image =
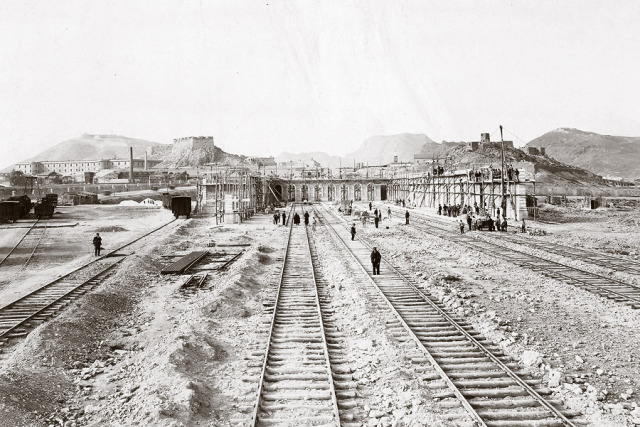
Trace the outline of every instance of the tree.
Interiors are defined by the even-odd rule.
[[[13,170],[10,174],[10,184],[13,186],[22,186],[25,184],[26,180],[23,171]]]

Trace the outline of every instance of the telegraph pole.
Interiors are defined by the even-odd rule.
[[[506,218],[506,212],[505,191],[505,183],[504,179],[505,171],[505,154],[504,147],[503,132],[503,128],[500,124],[501,144],[501,201],[501,205],[503,212],[504,217]]]

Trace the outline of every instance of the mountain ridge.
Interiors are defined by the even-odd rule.
[[[529,142],[525,147],[545,147],[546,153],[560,161],[567,164],[580,167],[602,176],[618,176],[624,178],[640,178],[640,137],[631,137],[599,134],[574,128],[557,128],[538,137]]]

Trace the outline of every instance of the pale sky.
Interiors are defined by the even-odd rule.
[[[640,1],[441,1],[414,0],[253,1],[1,0],[0,15],[0,168],[29,157],[63,140],[85,133],[110,133],[168,143],[177,136],[213,135],[217,144],[228,152],[251,155],[276,155],[283,151],[320,151],[341,155],[353,150],[369,136],[402,133],[424,133],[435,140],[478,140],[481,132],[495,133],[500,123],[519,138],[507,133],[504,138],[528,141],[558,127],[572,127],[606,134],[640,136]]]

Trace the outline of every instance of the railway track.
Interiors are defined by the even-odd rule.
[[[517,250],[512,247],[502,244],[496,239],[487,240],[464,235],[453,231],[454,224],[444,224],[437,220],[431,221],[413,214],[411,218],[411,225],[432,235],[460,244],[469,248],[515,264],[569,284],[606,298],[628,305],[635,309],[640,309],[640,287],[609,277],[577,268],[572,266]]]
[[[176,221],[176,219],[152,230],[96,259],[89,262],[0,308],[0,352],[9,345],[11,340],[26,336],[35,326],[51,317],[85,293],[94,288],[107,278],[111,271],[115,267],[129,255],[123,252],[124,249],[149,237],[154,233]]]
[[[543,242],[535,239],[526,239],[516,235],[506,234],[501,234],[500,239],[519,245],[525,245],[537,250],[544,252],[551,253],[565,257],[574,259],[589,263],[605,268],[621,272],[640,275],[640,263],[633,260],[620,258],[583,249],[560,244]]]
[[[42,221],[38,219],[31,225],[20,239],[3,258],[0,262],[0,289],[4,288],[16,279],[27,266],[33,257],[41,242],[46,232],[49,220],[45,221],[44,226],[36,226]]]
[[[304,225],[297,226],[289,225],[289,235],[273,309],[266,352],[263,361],[257,397],[252,416],[251,426],[300,426],[304,425],[341,426],[340,415],[323,318],[320,304],[307,229]]]
[[[369,274],[369,261],[370,245],[362,239],[350,240],[348,231],[343,221],[330,212],[325,210],[323,222],[335,240],[337,247],[355,260],[368,277],[371,285],[376,289],[398,321],[390,326],[407,333],[422,351],[424,359],[418,362],[429,363],[438,373],[430,378],[434,382],[429,386],[439,391],[439,397],[457,397],[475,425],[494,427],[519,426],[572,426],[580,420],[571,420],[580,414],[563,409],[560,401],[550,398],[551,390],[543,386],[540,380],[529,376],[508,356],[476,331],[463,318],[447,312],[435,297],[420,289],[392,265],[384,260],[380,275]],[[341,228],[341,232],[336,231],[337,226]]]

